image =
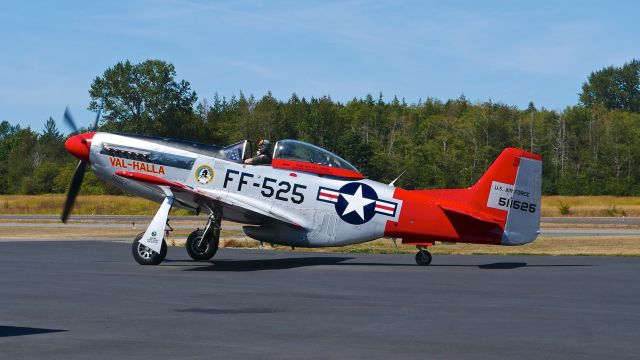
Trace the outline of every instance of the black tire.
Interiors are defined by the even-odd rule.
[[[416,264],[420,266],[429,266],[432,260],[432,256],[430,252],[426,250],[420,250],[416,253],[415,258]]]
[[[187,251],[189,255],[193,260],[200,261],[206,261],[211,259],[216,253],[218,249],[219,245],[219,237],[215,237],[208,241],[206,240],[200,241],[204,234],[204,230],[199,229],[192,232],[188,237],[185,246]]]
[[[141,265],[157,265],[161,263],[165,258],[167,253],[167,245],[163,238],[163,240],[160,253],[155,252],[146,246],[140,243],[140,241],[145,233],[143,232],[136,236],[132,244],[132,253],[135,260]]]

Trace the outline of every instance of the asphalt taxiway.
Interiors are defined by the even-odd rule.
[[[417,267],[411,255],[376,255],[221,249],[211,263],[190,262],[183,248],[169,248],[168,260],[159,266],[139,266],[132,260],[129,244],[95,241],[35,242],[0,242],[0,359],[114,359],[118,358],[171,359],[252,358],[269,359],[388,358],[561,359],[637,359],[640,352],[640,259],[629,257],[462,256],[435,256],[431,267]]]

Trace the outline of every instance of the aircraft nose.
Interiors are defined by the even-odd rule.
[[[66,140],[65,145],[66,150],[75,157],[80,160],[88,163],[89,161],[90,148],[92,139],[96,132],[88,132],[86,133],[78,134],[73,136]]]

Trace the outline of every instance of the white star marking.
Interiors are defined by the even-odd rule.
[[[344,211],[342,215],[344,216],[349,213],[355,212],[359,215],[362,220],[364,220],[364,207],[374,202],[375,200],[370,199],[362,197],[362,186],[359,186],[354,195],[342,194],[340,195],[344,197],[348,204]]]

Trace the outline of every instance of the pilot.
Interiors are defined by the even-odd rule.
[[[247,159],[243,162],[246,164],[259,165],[270,164],[272,160],[271,153],[271,144],[269,140],[262,139],[258,144],[258,149],[256,154],[253,158]]]

